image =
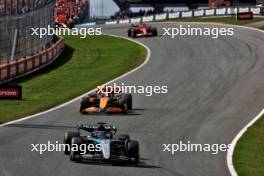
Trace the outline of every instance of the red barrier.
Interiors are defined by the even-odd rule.
[[[4,81],[16,78],[32,72],[36,71],[44,66],[46,66],[55,60],[56,60],[59,55],[60,55],[64,48],[64,41],[61,37],[58,41],[49,48],[47,50],[37,53],[32,56],[27,56],[26,58],[22,58],[16,61],[0,65],[0,81]]]

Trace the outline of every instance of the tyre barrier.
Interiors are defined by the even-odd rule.
[[[28,56],[24,58],[4,64],[0,65],[0,83],[3,83],[32,73],[42,68],[47,66],[57,59],[59,55],[63,52],[64,48],[64,39],[62,38],[58,38],[60,39],[49,48],[43,51],[37,53],[31,56]]]
[[[184,18],[201,17],[220,16],[228,16],[235,15],[239,12],[251,12],[255,15],[261,15],[262,10],[264,11],[261,7],[258,7],[254,6],[252,7],[227,7],[208,9],[193,10],[185,11],[171,12],[158,14],[140,17],[128,18],[129,19],[114,20],[105,22],[106,25],[121,24],[137,23],[146,22],[156,21],[167,20]]]

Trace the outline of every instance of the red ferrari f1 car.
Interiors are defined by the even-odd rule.
[[[158,35],[157,28],[150,26],[145,25],[147,24],[142,24],[138,25],[132,25],[132,27],[128,29],[128,37],[134,37],[132,38],[141,37],[156,36]]]

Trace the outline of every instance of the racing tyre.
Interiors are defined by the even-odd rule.
[[[122,107],[124,115],[125,114],[127,114],[130,107],[132,110],[132,98],[131,94],[122,94],[122,96],[118,103],[120,103],[118,104]]]
[[[81,158],[80,151],[78,150],[71,150],[70,152],[70,156],[69,156],[71,161],[80,162],[81,162]],[[71,145],[75,144],[76,145],[79,147],[82,143],[82,139],[79,137],[73,137],[71,141]]]
[[[64,144],[69,144],[67,145],[71,146],[71,141],[73,137],[79,137],[80,135],[80,133],[78,132],[67,132],[66,134],[65,132],[64,139]],[[69,148],[65,148],[64,154],[66,154],[66,155],[70,154],[70,149]]]
[[[131,30],[131,36],[132,38],[136,38],[136,31],[135,30]]]
[[[136,141],[131,141],[133,140],[129,141],[128,140],[127,147],[127,154],[129,158],[129,162],[134,165],[137,165],[139,162],[139,143]]]
[[[130,94],[128,94],[128,103],[127,101],[128,110],[132,110],[133,106],[132,95]]]
[[[89,106],[88,101],[88,97],[84,97],[84,99],[83,97],[80,103],[80,110],[79,110],[81,114],[86,114],[83,110],[88,107],[86,106]],[[89,96],[89,95],[88,94],[88,96]]]
[[[127,114],[128,112],[128,107],[127,103],[123,105],[123,114]]]
[[[122,94],[121,98],[120,98],[118,103],[119,103],[120,106],[127,104],[127,103],[131,97],[131,95],[129,94]]]
[[[80,107],[80,113],[82,114],[86,114],[85,110],[84,112],[85,107],[86,106],[82,105]]]
[[[158,36],[157,28],[153,28],[153,36]]]
[[[131,37],[131,29],[129,29],[128,32],[128,37]]]

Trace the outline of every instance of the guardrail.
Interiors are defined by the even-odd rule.
[[[261,7],[257,7],[253,6],[255,7],[231,7],[225,8],[227,7],[222,8],[208,9],[197,10],[183,11],[163,13],[159,14],[133,18],[119,20],[109,21],[105,22],[106,25],[116,24],[120,24],[137,23],[146,22],[157,21],[174,19],[185,18],[200,17],[219,16],[234,15],[238,13],[236,12],[251,12],[255,15],[260,15],[261,13]]]
[[[60,39],[49,48],[43,51],[37,53],[31,56],[28,56],[15,61],[0,65],[0,83],[1,83],[12,80],[26,75],[34,72],[42,68],[47,66],[57,59],[59,55],[63,52],[64,48],[64,39],[60,38],[58,38]]]

